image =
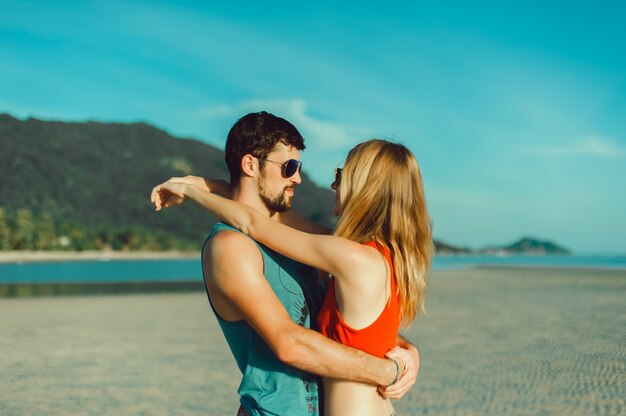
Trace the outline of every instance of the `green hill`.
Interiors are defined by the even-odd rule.
[[[548,241],[543,241],[530,237],[525,237],[517,241],[505,246],[493,246],[482,249],[480,252],[486,254],[508,255],[517,254],[540,255],[567,255],[572,254],[571,251],[552,242]]]
[[[523,253],[543,255],[544,254],[556,254],[560,255],[567,254],[572,254],[569,250],[554,243],[549,241],[542,241],[534,239],[530,237],[526,237],[503,248],[509,252],[518,253]]]
[[[127,124],[94,122],[76,123],[45,121],[34,119],[20,120],[5,114],[0,115],[0,250],[21,249],[61,249],[76,250],[110,248],[117,249],[197,249],[215,221],[214,217],[192,204],[169,211],[155,213],[149,201],[151,187],[170,177],[191,174],[215,178],[228,178],[222,150],[196,140],[176,138],[159,129],[144,123]],[[332,214],[333,196],[330,190],[319,188],[303,173],[303,180],[298,189],[295,208],[307,217],[329,225],[334,221]]]
[[[468,254],[472,253],[472,249],[465,247],[459,247],[435,240],[434,242],[435,250],[437,254],[453,255],[458,254]]]
[[[127,124],[94,122],[76,123],[37,120],[32,118],[20,120],[6,114],[0,114],[0,250],[32,250],[53,249],[79,250],[112,248],[118,250],[138,250],[197,249],[216,220],[211,214],[191,204],[172,210],[155,213],[149,201],[149,192],[153,186],[171,177],[192,174],[214,178],[228,178],[222,150],[196,140],[176,138],[159,129],[144,123]],[[332,211],[334,197],[329,189],[317,187],[304,172],[294,205],[302,215],[329,226],[335,221]],[[549,254],[569,252],[551,243],[525,239],[506,247],[492,247],[476,251],[434,241],[438,254],[480,253],[487,254],[514,253]]]

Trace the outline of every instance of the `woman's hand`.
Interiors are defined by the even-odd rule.
[[[172,177],[169,181],[176,183],[182,183],[196,186],[200,189],[210,192],[214,192],[214,190],[210,188],[210,184],[211,180],[202,177],[190,175],[183,177]]]
[[[200,190],[219,194],[225,197],[230,199],[230,184],[226,181],[218,179],[210,179],[202,177],[190,175],[183,177],[174,177],[169,180],[177,183],[182,183],[191,185],[196,186]]]
[[[163,208],[169,208],[175,206],[184,204],[189,198],[185,193],[185,189],[189,186],[195,186],[178,180],[183,178],[171,178],[171,179],[154,187],[151,193],[151,201],[155,206],[155,210],[159,211]]]
[[[205,192],[217,193],[227,198],[230,198],[230,187],[229,183],[223,180],[215,179],[209,179],[197,176],[189,175],[183,177],[172,177],[167,181],[153,188],[151,195],[151,202],[155,204],[156,211],[160,211],[163,208],[169,208],[175,206],[184,204],[190,197],[184,192],[191,186]]]

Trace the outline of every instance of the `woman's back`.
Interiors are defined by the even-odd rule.
[[[358,279],[335,279],[331,280],[326,298],[318,317],[319,330],[326,336],[336,341],[382,358],[386,352],[395,346],[400,322],[400,315],[396,281],[393,269],[393,263],[389,250],[372,242],[363,244],[378,251],[370,250],[374,254],[355,272],[360,274]],[[389,415],[391,406],[389,402],[379,396],[374,386],[342,380],[324,379],[325,399],[325,415]],[[346,285],[349,281],[362,283],[356,287]]]
[[[400,314],[397,293],[397,287],[391,254],[386,248],[372,242],[363,244],[377,250],[374,255],[374,264],[370,267],[365,266],[369,271],[360,275],[359,279],[363,284],[359,287],[348,286],[345,280],[337,279],[330,279],[328,290],[324,303],[317,317],[318,326],[321,333],[336,341],[382,358],[388,350],[394,347],[396,342],[396,337],[400,323]]]

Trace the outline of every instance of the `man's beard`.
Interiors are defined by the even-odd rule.
[[[266,188],[265,184],[264,175],[262,175],[262,179],[259,184],[259,195],[262,200],[266,206],[270,211],[278,212],[282,212],[286,211],[290,209],[292,205],[292,199],[285,195],[285,190],[290,189],[295,189],[295,185],[285,187],[279,194],[275,195],[269,194]]]
[[[272,196],[262,193],[264,192],[259,193],[262,200],[266,206],[270,211],[279,212],[283,212],[288,210],[291,208],[292,204],[291,198],[287,198],[283,191],[281,194],[276,196]]]
[[[266,195],[261,194],[261,199],[265,204],[265,205],[270,211],[279,212],[285,212],[291,208],[291,199],[287,199],[284,193],[281,195],[273,197]]]

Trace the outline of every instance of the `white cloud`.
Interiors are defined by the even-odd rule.
[[[592,156],[606,158],[621,158],[626,156],[626,149],[615,140],[607,137],[592,135],[577,140],[569,144],[558,146],[545,146],[535,147],[528,149],[529,153],[538,156]]]
[[[233,121],[238,117],[250,112],[261,111],[267,111],[284,118],[294,124],[303,135],[307,141],[314,141],[316,150],[331,150],[346,149],[368,137],[368,130],[363,127],[352,126],[322,119],[311,115],[307,110],[307,103],[301,98],[284,99],[255,99],[243,101],[232,105],[226,104],[220,104],[204,107],[196,113],[198,118],[209,119],[230,117]]]
[[[196,117],[199,118],[204,119],[219,118],[231,116],[233,112],[233,108],[225,104],[216,104],[218,105],[208,106],[204,107],[197,111]]]

